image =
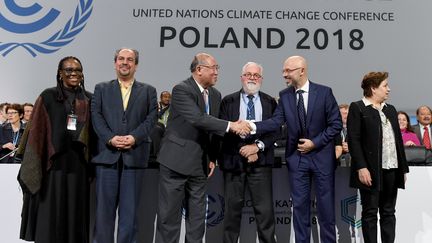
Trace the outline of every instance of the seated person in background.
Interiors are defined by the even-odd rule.
[[[343,127],[341,131],[340,137],[342,146],[342,151],[341,155],[338,156],[337,150],[336,153],[336,157],[338,160],[338,165],[341,166],[345,167],[349,167],[351,163],[351,157],[349,153],[349,150],[347,140],[348,135],[347,132],[347,120],[349,108],[348,104],[344,103],[339,105],[339,109],[341,116]]]
[[[420,146],[420,142],[412,127],[410,123],[409,117],[407,113],[403,111],[399,111],[398,114],[398,119],[399,125],[401,132],[404,146]]]
[[[0,125],[7,122],[7,117],[6,110],[5,112],[7,106],[11,104],[7,103],[1,103],[0,106]]]
[[[425,105],[422,106],[421,106],[417,109],[416,113],[418,124],[413,126],[412,127],[417,136],[419,140],[421,145],[425,146],[426,149],[429,150],[431,149],[431,129],[430,125],[432,121],[432,112],[431,108]]]
[[[166,91],[162,91],[160,95],[160,100],[158,103],[158,121],[155,125],[151,131],[150,136],[152,143],[150,154],[150,161],[154,161],[156,158],[158,154],[160,148],[162,137],[163,137],[165,132],[165,128],[167,124],[169,114],[169,110],[170,106],[171,96],[170,92]]]
[[[171,94],[167,91],[163,91],[160,95],[160,100],[158,104],[158,122],[162,124],[166,127],[169,114],[169,110],[171,98]]]
[[[22,120],[23,123],[27,123],[30,120],[33,109],[33,104],[29,103],[25,103],[24,102],[23,107],[24,112]]]
[[[340,160],[339,159],[341,156],[343,152],[342,140],[342,136],[337,136],[336,138],[335,136],[334,142],[335,146],[335,150],[336,160]]]
[[[23,116],[23,107],[19,104],[12,104],[7,106],[5,112],[7,115],[8,122],[2,125],[0,131],[0,163],[14,163],[14,151],[18,146],[26,124],[21,123],[21,119]]]

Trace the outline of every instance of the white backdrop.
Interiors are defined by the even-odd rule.
[[[431,57],[432,29],[425,26],[432,21],[432,2],[427,0],[408,1],[404,0],[289,0],[258,1],[160,0],[105,0],[101,1],[85,0],[57,1],[51,0],[1,0],[0,5],[0,81],[2,85],[0,101],[21,102],[33,102],[44,88],[54,86],[57,64],[61,57],[72,55],[79,57],[83,63],[87,90],[92,91],[96,83],[114,78],[113,61],[114,50],[123,46],[133,47],[142,52],[137,79],[154,85],[158,91],[170,90],[175,83],[189,76],[188,67],[194,54],[203,51],[215,55],[221,67],[217,88],[225,95],[238,89],[240,69],[245,62],[253,60],[263,64],[265,69],[263,90],[274,96],[285,86],[281,73],[282,63],[286,57],[296,54],[305,56],[309,62],[311,80],[331,86],[339,102],[349,102],[361,98],[360,80],[366,72],[374,70],[385,70],[390,72],[391,101],[397,108],[411,111],[421,104],[430,104],[429,89],[421,88],[428,84]],[[58,11],[57,17],[51,20],[44,18],[54,9]],[[333,19],[338,15],[346,15],[348,19]],[[248,34],[257,39],[256,44]],[[73,24],[67,25],[68,19]],[[80,10],[74,15],[76,9]]]
[[[406,185],[406,190],[399,190],[396,212],[397,224],[396,243],[432,243],[432,194],[428,193],[432,185],[432,167],[410,167],[410,171]],[[16,177],[20,165],[12,164],[0,164],[0,190],[3,194],[0,198],[0,241],[10,243],[24,243],[19,238],[20,215],[22,204],[22,195]],[[361,243],[360,212],[361,207],[356,197],[356,191],[348,187],[349,168],[343,168],[339,167],[336,172],[336,221],[338,242],[343,243],[354,242]],[[273,170],[274,202],[276,223],[276,234],[279,242],[294,242],[294,231],[292,230],[291,217],[292,208],[289,202],[289,188],[286,167]],[[224,213],[222,208],[223,196],[222,175],[218,172],[209,180],[209,205],[206,236],[206,243],[221,243],[221,233]],[[156,207],[157,203],[157,188],[146,186],[143,190],[143,198],[139,215],[138,242],[148,243],[152,242]],[[247,201],[243,211],[243,216],[240,243],[251,243],[256,238],[255,225],[253,221],[253,209]],[[157,169],[150,169],[143,181],[143,185],[154,185],[157,180]],[[318,237],[317,224],[312,224],[312,242],[317,242]]]

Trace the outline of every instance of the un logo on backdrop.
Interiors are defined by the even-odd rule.
[[[46,54],[52,53],[57,51],[74,40],[77,35],[83,30],[92,12],[93,0],[79,0],[74,12],[73,16],[68,19],[63,27],[52,32],[40,40],[22,41],[21,40],[36,33],[45,30],[59,19],[62,14],[62,12],[54,8],[47,10],[38,3],[23,7],[16,3],[15,0],[3,0],[5,7],[0,10],[0,29],[13,34],[14,41],[8,41],[0,40],[0,53],[3,57],[7,55],[17,48],[23,48],[34,57],[39,53]],[[44,14],[41,12],[47,12]]]

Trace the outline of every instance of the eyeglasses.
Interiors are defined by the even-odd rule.
[[[298,67],[293,69],[289,69],[287,68],[288,69],[284,69],[283,68],[282,73],[289,73],[302,68],[303,67]]]
[[[13,115],[18,114],[18,111],[10,111],[6,113],[8,114],[6,115]]]
[[[241,75],[249,79],[252,77],[256,79],[259,79],[263,77],[261,75],[257,73],[252,73],[254,74],[250,73],[244,73],[246,74]]]
[[[211,65],[213,66],[205,65],[201,65],[203,64],[199,65],[213,70],[219,70],[220,68],[220,66],[218,65]]]
[[[68,75],[69,75],[75,72],[77,75],[81,75],[82,73],[82,69],[76,68],[77,69],[71,68],[63,68],[62,70]]]

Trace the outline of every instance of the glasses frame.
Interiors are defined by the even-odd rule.
[[[250,79],[252,77],[256,79],[259,79],[263,77],[262,75],[257,73],[252,73],[254,74],[247,72],[249,73],[246,73],[242,74],[242,76],[247,78]]]
[[[75,73],[77,75],[82,75],[83,71],[82,69],[78,68],[62,68],[62,69],[65,73],[67,75],[72,75],[70,74]]]
[[[219,71],[220,70],[220,66],[218,65],[211,65],[213,66],[201,64],[198,66],[202,66],[207,68],[210,69]]]
[[[299,69],[302,69],[304,67],[299,67],[291,69],[286,68],[288,69],[284,69],[283,68],[282,73],[290,73],[295,71]]]

